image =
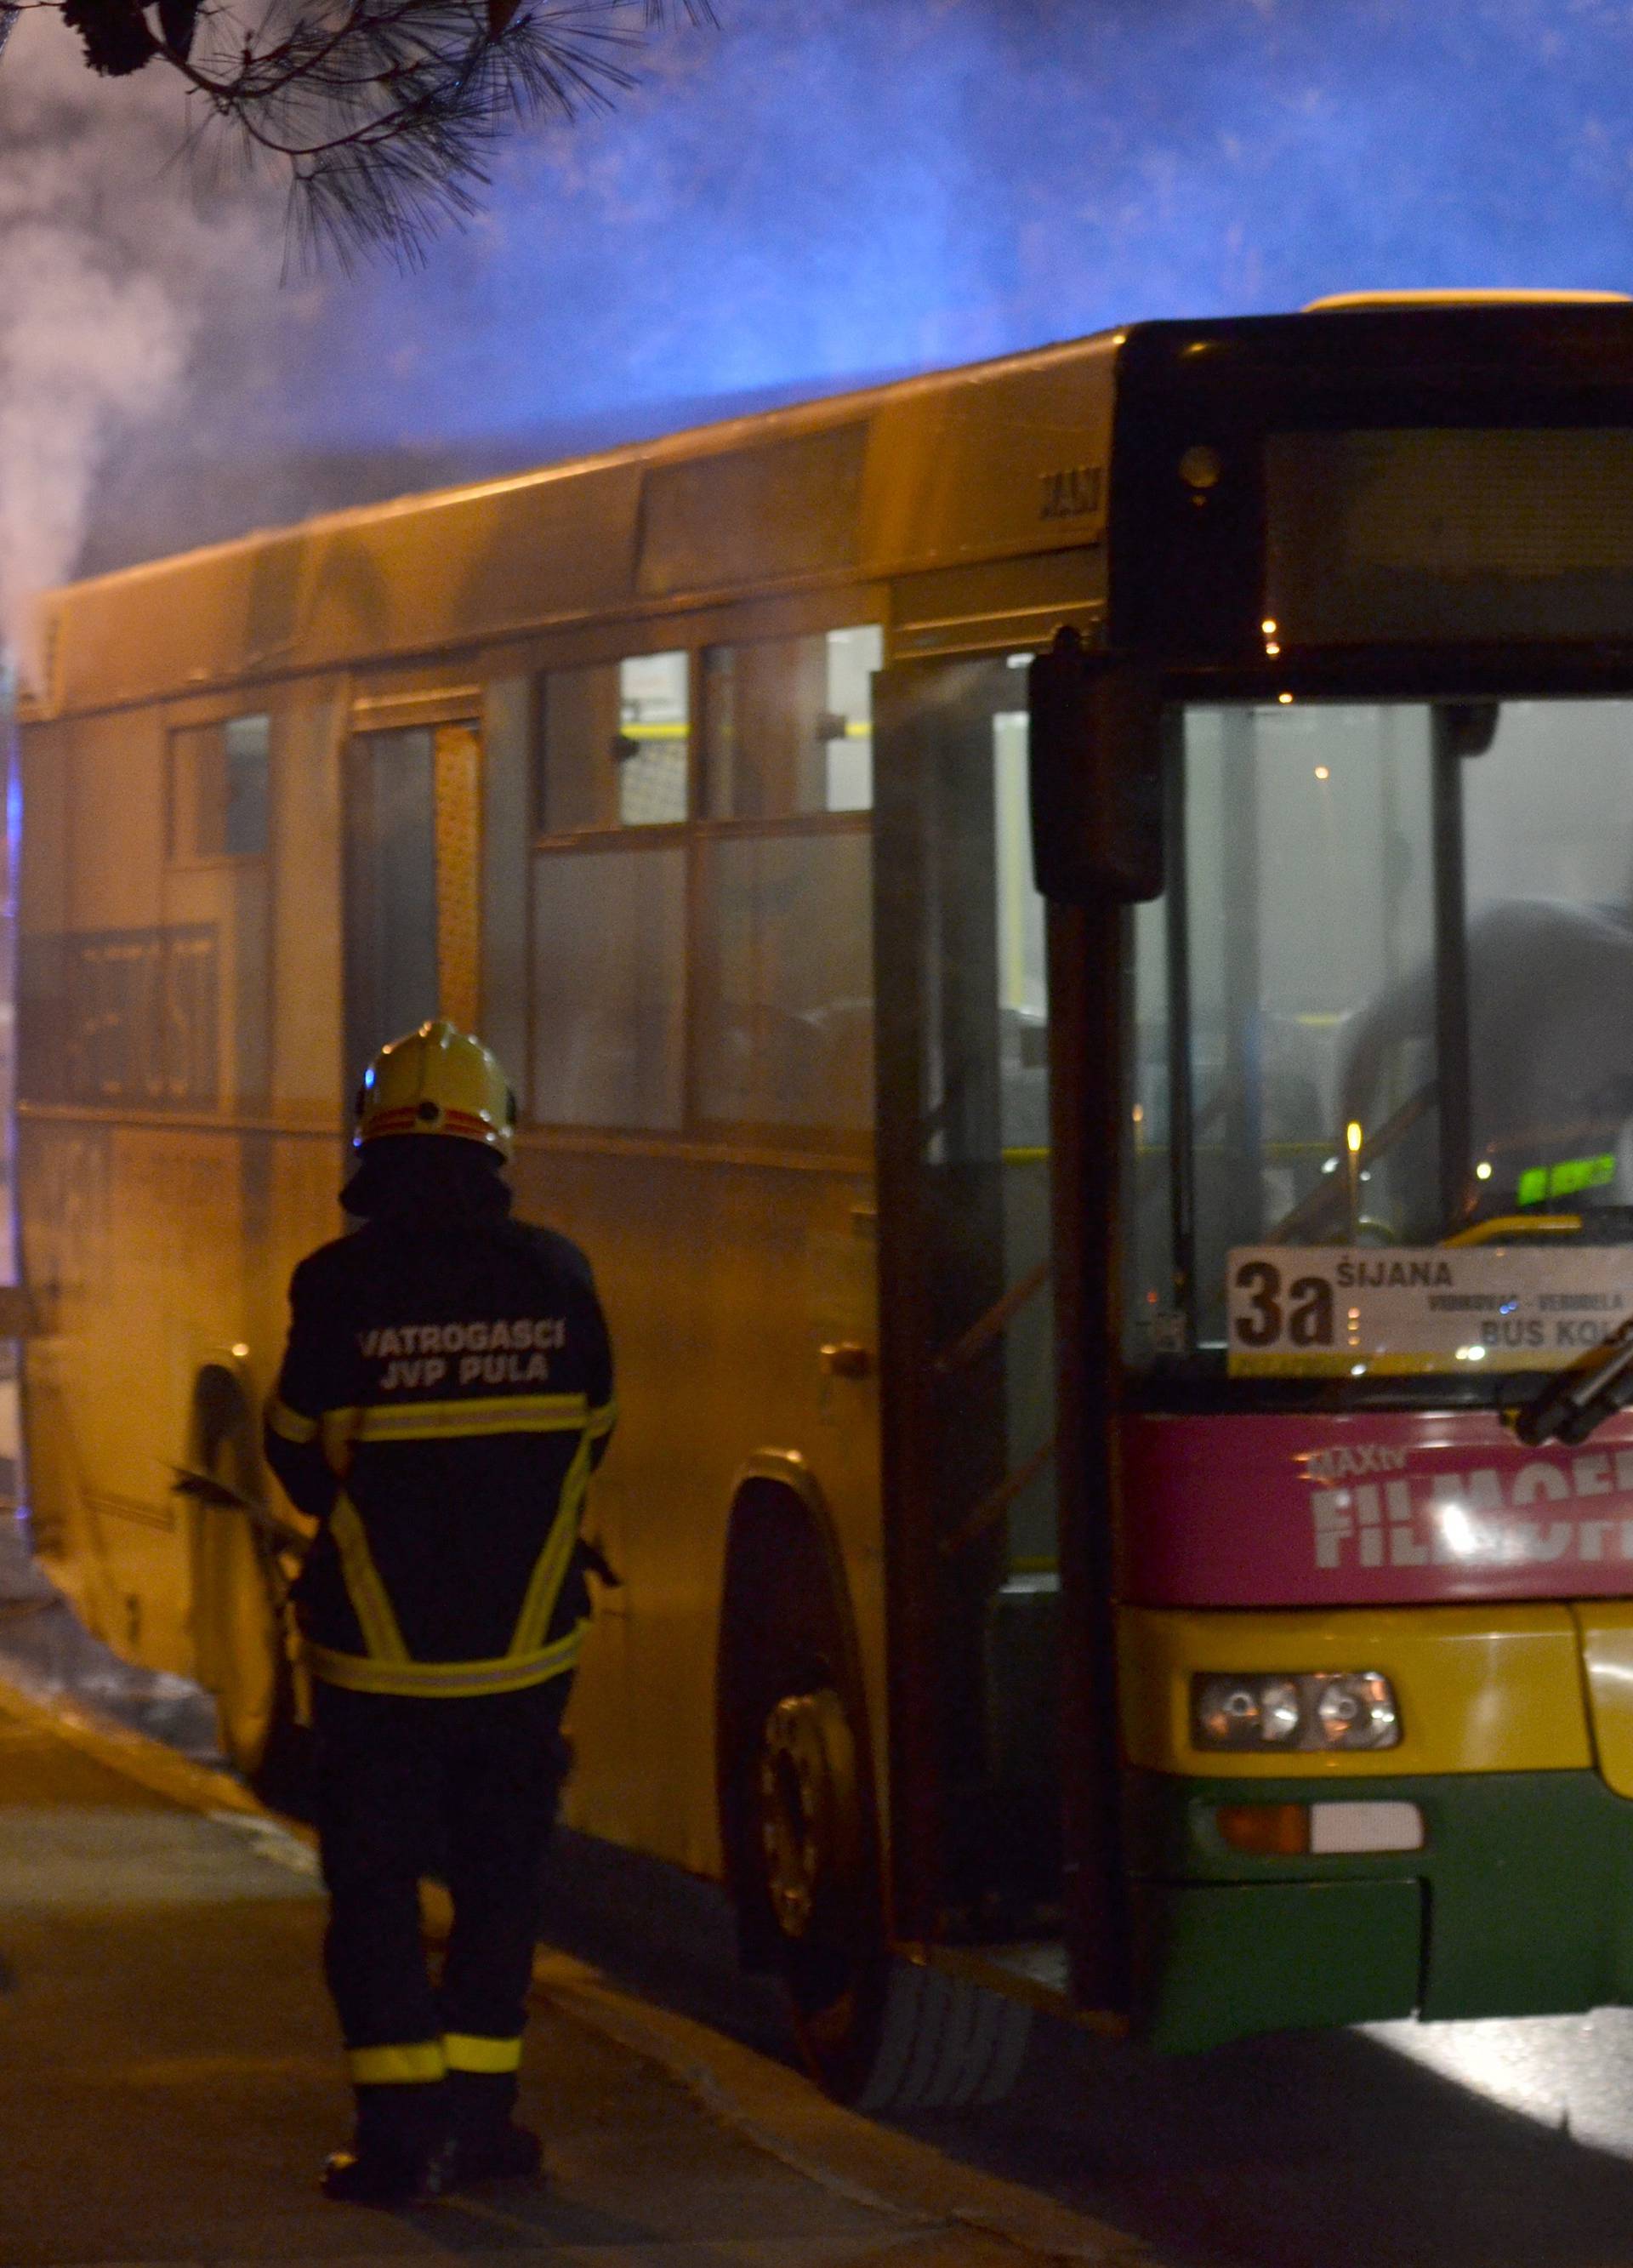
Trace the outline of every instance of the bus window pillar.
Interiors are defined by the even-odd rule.
[[[1223,1125],[1226,1180],[1225,1217],[1230,1226],[1226,1241],[1254,1242],[1262,1231],[1263,1209],[1262,1045],[1259,781],[1258,737],[1252,711],[1231,707],[1222,715],[1223,759],[1229,817],[1223,841],[1224,999]]]
[[[1167,1026],[1169,1116],[1168,1166],[1173,1228],[1173,1305],[1184,1320],[1186,1348],[1193,1351],[1196,1338],[1195,1116],[1191,1043],[1190,929],[1186,775],[1181,729],[1175,723],[1167,729],[1164,753],[1167,879],[1164,904],[1169,995]]]
[[[1447,1235],[1460,1225],[1467,1208],[1473,1148],[1469,961],[1467,945],[1463,762],[1487,751],[1495,735],[1497,711],[1493,703],[1438,703],[1433,712],[1432,785],[1436,976],[1435,1027],[1438,1071],[1440,1233]]]

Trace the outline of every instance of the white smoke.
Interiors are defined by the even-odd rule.
[[[33,616],[39,594],[73,573],[96,481],[111,453],[177,400],[212,311],[243,303],[246,291],[276,293],[281,250],[281,202],[270,184],[195,202],[182,151],[189,123],[181,83],[160,63],[117,83],[96,78],[85,68],[78,42],[52,11],[26,13],[0,57],[0,648],[11,648],[26,680],[33,675]]]

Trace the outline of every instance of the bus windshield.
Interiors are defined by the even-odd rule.
[[[1188,708],[1177,762],[1168,895],[1135,911],[1123,1274],[1129,1360],[1137,1368],[1216,1359],[1226,1343],[1229,1273],[1267,1248],[1338,1247],[1374,1255],[1524,1245],[1532,1278],[1589,1247],[1633,1243],[1633,700],[1556,699],[1455,703],[1311,702]],[[1444,1366],[1426,1357],[1411,1366],[1473,1380],[1449,1344]],[[1598,1281],[1619,1264],[1602,1248],[1587,1271]]]

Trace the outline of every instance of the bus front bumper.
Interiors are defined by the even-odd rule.
[[[1159,2050],[1189,2052],[1254,2033],[1418,2015],[1429,2019],[1567,2013],[1633,2000],[1633,1802],[1615,1794],[1593,1770],[1370,1777],[1350,1786],[1355,1798],[1416,1805],[1423,1818],[1423,1847],[1402,1853],[1250,1857],[1225,1844],[1217,1822],[1221,1808],[1305,1804],[1342,1793],[1330,1780],[1315,1788],[1308,1778],[1209,1779],[1140,1771],[1129,1775],[1128,1825],[1134,1914],[1136,2017],[1141,2033]]]

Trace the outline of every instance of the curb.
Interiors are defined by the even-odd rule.
[[[200,1764],[100,1712],[48,1689],[18,1682],[14,1665],[0,1671],[0,1710],[34,1729],[55,1734],[69,1745],[153,1792],[188,1808],[208,1813],[225,1811],[259,1817],[273,1817],[233,1775]],[[297,1831],[289,1822],[279,1822],[287,1832]]]
[[[904,2233],[953,2223],[1046,2262],[1092,2264],[1092,2268],[1161,2268],[1148,2246],[1024,2186],[949,2159],[930,2145],[834,2104],[803,2075],[695,2021],[635,1999],[574,1956],[541,1947],[533,1965],[534,1992],[567,2015],[666,2072],[710,2113],[758,2148],[826,2191],[895,2221]],[[19,1684],[11,1670],[0,1673],[0,1710],[180,1806],[245,1828],[257,1822],[310,1848],[316,1840],[311,1830],[268,1811],[235,1778],[190,1759],[79,1703]],[[450,1910],[446,1892],[431,1884],[424,1896],[428,1924],[437,1934],[445,1931]]]
[[[1161,2268],[1148,2247],[1108,2226],[1017,2183],[947,2158],[934,2146],[835,2104],[802,2074],[684,2016],[630,1998],[575,1958],[545,1948],[534,1961],[534,1986],[546,1999],[640,2056],[660,2066],[744,2138],[817,2185],[911,2228],[956,2224],[1046,2261],[1096,2264],[1096,2268]]]

